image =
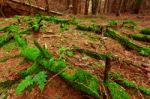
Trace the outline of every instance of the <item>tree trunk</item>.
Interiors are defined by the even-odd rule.
[[[116,16],[120,16],[122,6],[123,2],[123,0],[120,0],[119,6],[117,11]]]
[[[99,0],[92,0],[92,14],[96,15],[97,13],[97,11]]]
[[[134,9],[134,13],[137,14],[139,13],[141,6],[143,0],[136,0]]]
[[[49,4],[48,0],[45,0],[45,10],[49,15]]]
[[[78,0],[73,0],[73,13],[76,14],[78,13]]]
[[[85,5],[85,15],[88,15],[89,11],[88,13],[89,4],[89,0],[84,1],[86,2]]]
[[[104,8],[103,9],[103,13],[106,14],[107,12],[107,8],[108,0],[105,0]]]

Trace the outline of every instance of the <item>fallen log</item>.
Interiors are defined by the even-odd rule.
[[[7,0],[6,3],[13,8],[18,9],[19,9],[29,12],[31,11],[31,8],[38,11],[39,12],[40,11],[46,14],[47,14],[47,10],[44,8],[36,6],[31,4],[32,5],[18,1],[14,0]],[[59,16],[63,15],[63,13],[55,11],[50,10],[49,13],[53,15],[58,15]],[[18,6],[19,6],[19,7],[18,8]],[[21,8],[21,6],[22,6],[22,7]]]

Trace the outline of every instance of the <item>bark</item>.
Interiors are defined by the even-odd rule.
[[[104,8],[103,9],[103,13],[106,14],[107,12],[107,8],[108,0],[105,0]]]
[[[86,0],[85,7],[85,15],[88,15],[89,11],[88,13],[89,4],[89,0]]]
[[[45,0],[45,10],[49,15],[49,4],[48,0]]]
[[[117,11],[116,16],[120,16],[121,10],[123,4],[123,0],[120,0],[119,6]]]
[[[97,11],[99,0],[92,0],[92,14],[96,15],[97,13]]]
[[[141,6],[141,5],[143,1],[144,0],[136,0],[134,9],[134,13],[137,14],[139,13]]]

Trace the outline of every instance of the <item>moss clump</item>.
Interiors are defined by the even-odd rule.
[[[74,50],[79,51],[77,52],[83,53],[87,55],[96,59],[98,59],[107,60],[105,59],[109,56],[107,55],[98,53],[87,50],[78,48],[74,48]]]
[[[30,29],[25,29],[20,32],[20,34],[30,34],[31,29],[29,28]]]
[[[110,37],[118,41],[120,42],[118,43],[120,43],[127,48],[135,50],[139,52],[139,54],[143,55],[144,56],[149,56],[150,54],[150,48],[147,48],[139,46],[135,44],[129,40],[127,40],[129,39],[120,35],[119,36],[119,32],[118,34],[117,32],[113,30],[108,28],[104,35],[108,37]]]
[[[113,20],[109,22],[109,26],[112,27],[117,26],[118,25],[118,21],[114,20]]]
[[[39,49],[35,48],[25,48],[21,50],[21,56],[26,58],[27,59],[31,61],[36,61],[36,59],[40,56],[40,52]]]
[[[19,45],[20,47],[25,48],[27,47],[27,41],[22,38],[20,34],[16,34],[14,38],[15,38],[15,40]]]
[[[123,25],[128,24],[126,25],[131,25],[136,26],[137,25],[134,21],[130,20],[124,20],[123,23]]]
[[[110,82],[106,81],[108,82],[105,82],[104,84],[108,89],[110,93],[112,99],[130,99],[130,98],[126,92],[124,91],[126,90],[124,90],[120,87],[121,86],[116,83],[112,81]]]
[[[145,28],[140,31],[142,34],[150,35],[150,28]]]
[[[3,34],[0,38],[0,47],[1,47],[12,39],[13,39],[13,35],[9,33],[5,33],[7,34]]]
[[[20,46],[13,40],[11,40],[11,41],[7,43],[2,47],[4,50],[4,51],[9,52],[14,49],[16,49]]]
[[[9,27],[7,26],[2,26],[4,27],[0,27],[0,31],[4,31]]]
[[[150,96],[150,89],[147,88],[142,86],[137,85],[137,84],[130,81],[126,79],[124,79],[123,80],[122,75],[117,76],[119,75],[115,73],[113,75],[112,73],[113,80],[119,84],[124,86],[127,87],[136,89],[142,92],[143,94],[148,95]]]
[[[93,24],[94,25],[89,25],[89,26],[81,24],[78,24],[77,27],[77,29],[86,31],[90,31],[98,33],[101,33],[101,28],[100,28],[97,26]]]
[[[128,35],[131,39],[132,38],[136,40],[145,41],[150,42],[150,36],[149,35],[141,34],[130,34]]]
[[[64,24],[69,24],[69,20],[64,19],[60,19],[54,16],[42,16],[42,19],[52,23],[61,24],[59,23]]]
[[[83,69],[79,69],[72,67],[70,67],[70,68],[62,73],[61,74],[60,76],[70,83],[71,85],[77,89],[82,91],[94,97],[94,98],[99,99],[100,97],[99,91],[98,89],[99,85],[99,81],[91,74],[86,71],[82,70]]]
[[[138,89],[143,93],[150,96],[150,89],[146,88],[142,86],[139,86]]]

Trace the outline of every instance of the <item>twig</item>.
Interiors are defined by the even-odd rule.
[[[56,77],[67,69],[69,68],[67,67],[63,69],[56,74],[51,77],[47,82],[47,84]]]

